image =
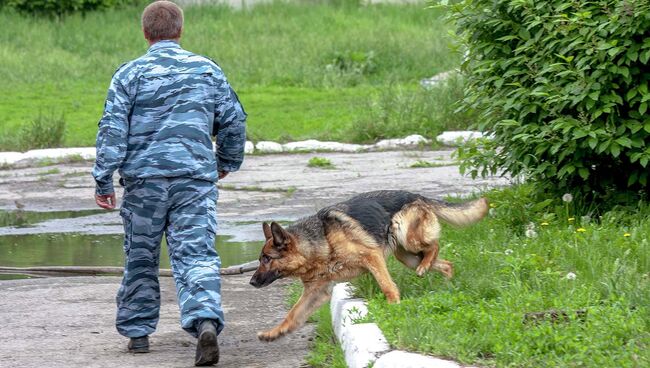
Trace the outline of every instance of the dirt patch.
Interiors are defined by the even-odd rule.
[[[115,296],[121,278],[116,277],[73,277],[26,280],[1,281],[0,298],[0,360],[5,367],[111,367],[192,367],[196,340],[181,329],[172,278],[161,278],[162,300],[161,314],[157,332],[151,336],[151,354],[130,355],[126,350],[127,339],[117,333],[114,326]],[[303,365],[313,328],[309,325],[287,338],[271,343],[258,342],[256,332],[278,323],[286,313],[286,280],[258,291],[248,284],[249,275],[223,277],[223,304],[227,326],[219,337],[221,356],[219,367],[299,367]]]

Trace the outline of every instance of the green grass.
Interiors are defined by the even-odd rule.
[[[424,119],[433,102],[457,98],[457,87],[427,93],[416,84],[421,79],[457,66],[459,58],[450,53],[445,35],[449,27],[442,19],[442,11],[425,9],[420,5],[403,5],[343,6],[321,3],[274,3],[240,11],[218,6],[188,7],[185,12],[186,30],[182,42],[187,49],[213,58],[221,65],[249,114],[248,132],[251,139],[286,141],[311,138],[350,141],[364,141],[422,131],[429,135],[444,129],[448,119]],[[109,81],[115,69],[122,63],[142,55],[147,50],[139,28],[139,9],[129,8],[67,17],[60,21],[23,17],[5,10],[0,12],[0,21],[5,27],[0,36],[0,118],[0,148],[9,148],[15,132],[41,114],[64,116],[66,122],[63,146],[93,146]],[[374,126],[377,116],[382,123],[399,122],[395,129],[383,132],[380,125],[370,134],[350,134]],[[429,104],[409,114],[413,104]],[[465,125],[466,121],[462,118],[452,124]]]
[[[466,128],[473,123],[474,115],[471,111],[456,112],[456,104],[463,96],[463,79],[456,75],[452,75],[449,79],[427,90],[420,87],[405,86],[398,83],[387,82],[386,86],[375,90],[371,98],[367,100],[366,113],[359,118],[355,125],[347,129],[346,134],[350,140],[357,142],[369,142],[378,139],[400,137],[415,133],[428,137],[434,137],[444,130],[457,130]]]
[[[432,168],[450,166],[457,165],[454,163],[448,163],[434,162],[422,160],[418,160],[408,167],[413,168]]]
[[[634,209],[623,208],[603,214],[597,221],[577,216],[573,203],[563,203],[558,199],[544,202],[534,200],[530,186],[489,193],[493,215],[468,229],[443,228],[440,257],[454,262],[455,274],[451,281],[446,281],[439,274],[431,273],[421,279],[391,258],[389,268],[402,294],[402,304],[388,305],[372,278],[365,276],[355,282],[358,294],[369,299],[369,318],[379,324],[391,345],[397,348],[455,359],[463,363],[501,367],[644,367],[650,366],[650,248],[647,235],[650,231],[650,207],[643,204]],[[524,314],[549,310],[566,311],[569,320],[557,322],[546,320],[536,323],[524,323]],[[580,310],[588,311],[584,322],[574,314]]]
[[[58,174],[61,172],[60,169],[56,168],[53,168],[46,171],[40,172],[36,175],[42,176],[49,175]]]
[[[329,159],[315,156],[316,157],[313,157],[309,160],[307,165],[308,167],[326,169],[334,169],[335,167]]]

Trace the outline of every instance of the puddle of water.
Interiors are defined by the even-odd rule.
[[[95,214],[104,213],[107,211],[100,209],[90,209],[92,210],[68,211],[42,212],[22,211],[18,210],[14,211],[0,211],[0,227],[6,227],[10,226],[15,227],[28,227],[34,224],[45,221],[55,219],[63,219],[81,217]]]
[[[88,235],[64,233],[60,234],[14,235],[0,236],[0,266],[17,267],[48,266],[124,266],[124,256],[122,248],[123,239],[122,235]],[[257,259],[262,246],[262,242],[227,242],[228,238],[223,236],[217,236],[215,246],[221,258],[223,267],[244,263]],[[161,248],[161,268],[170,268],[166,243],[163,241]],[[0,275],[0,279],[4,279],[3,275]]]
[[[19,274],[1,274],[0,272],[0,281],[5,280],[11,280],[26,279],[30,279],[35,277]]]

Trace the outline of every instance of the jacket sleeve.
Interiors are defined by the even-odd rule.
[[[216,142],[216,158],[219,171],[233,172],[239,169],[243,161],[246,138],[246,120],[247,116],[236,94],[224,78],[217,81],[217,89],[216,106],[214,126],[214,131],[217,137]]]
[[[99,122],[99,128],[96,143],[96,161],[93,169],[92,174],[96,182],[96,194],[103,195],[114,193],[113,182],[113,174],[122,164],[126,155],[129,126],[129,117],[133,104],[128,94],[126,89],[118,77],[118,72],[113,76],[106,101],[103,115]]]

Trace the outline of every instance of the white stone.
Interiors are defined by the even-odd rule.
[[[376,359],[378,355],[391,349],[377,325],[373,323],[359,324],[344,326],[342,332],[341,346],[345,356],[346,363],[349,368],[365,368]]]
[[[361,368],[366,367],[382,353],[389,350],[389,346],[377,325],[372,323],[368,323],[354,324],[354,320],[364,317],[367,313],[366,303],[361,299],[352,299],[349,283],[340,283],[333,288],[330,306],[332,314],[332,321],[334,330],[344,352],[347,366],[351,368]]]
[[[280,144],[276,142],[268,141],[260,141],[255,146],[256,150],[262,153],[278,153],[283,152],[283,146]]]
[[[452,361],[445,360],[427,356],[395,350],[385,354],[375,361],[373,368],[461,368],[458,364]]]
[[[415,134],[399,139],[388,139],[382,140],[373,145],[376,149],[391,149],[417,146],[421,144],[427,144],[431,141],[427,139],[420,135]]]
[[[255,145],[250,141],[246,141],[244,150],[245,154],[251,154],[253,153],[255,149]]]
[[[0,152],[0,165],[5,164],[12,164],[23,159],[24,154],[20,152]]]
[[[308,140],[304,141],[292,142],[283,145],[283,149],[288,152],[303,151],[325,151],[348,152],[358,152],[369,148],[372,146],[365,145],[341,143],[337,142],[324,142],[316,140]]]
[[[449,71],[441,72],[431,77],[420,80],[420,85],[426,89],[430,89],[435,86],[443,82],[444,82],[452,76],[459,72],[456,70],[451,70]]]
[[[350,289],[350,285],[347,283],[339,283],[334,286],[330,302],[330,309],[332,320],[333,327],[335,334],[340,342],[341,338],[342,315],[341,314],[343,305],[352,299],[352,295]]]
[[[339,305],[337,313],[337,318],[334,322],[334,330],[335,334],[341,341],[343,337],[343,331],[348,327],[354,325],[354,321],[364,317],[367,315],[367,307],[365,301],[362,299],[344,299]]]
[[[79,156],[87,160],[94,159],[96,156],[96,149],[93,147],[81,147],[77,148],[59,148],[45,149],[31,150],[24,153],[23,159],[59,159],[72,156]]]
[[[457,146],[470,140],[481,138],[489,138],[489,136],[482,133],[478,131],[446,131],[436,137],[437,141],[442,144],[452,146]]]

